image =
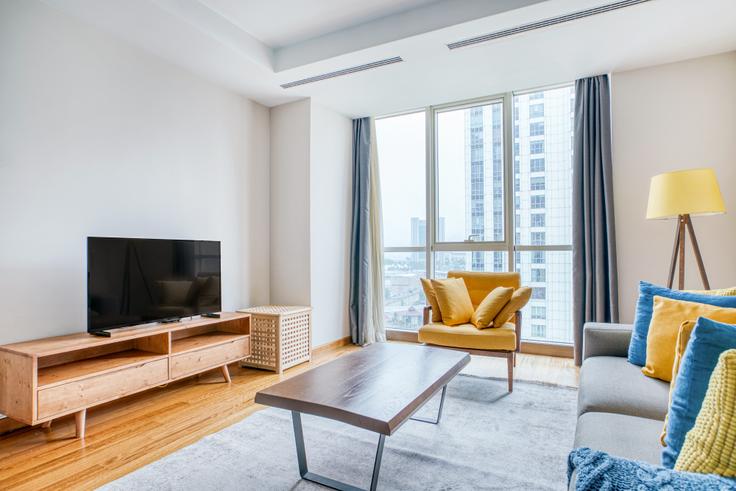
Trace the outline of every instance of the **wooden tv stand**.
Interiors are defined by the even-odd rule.
[[[30,425],[42,424],[47,428],[53,419],[75,413],[77,437],[84,438],[86,410],[91,407],[176,380],[219,367],[226,381],[230,382],[227,364],[248,357],[250,353],[250,314],[223,313],[220,319],[203,318],[175,323],[128,329],[109,337],[99,337],[83,333],[49,338],[0,346],[0,411],[9,417]]]

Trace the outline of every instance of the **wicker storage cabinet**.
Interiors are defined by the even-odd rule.
[[[285,369],[304,362],[311,361],[311,307],[294,306],[269,305],[242,309],[238,312],[251,314],[251,356],[242,362],[241,366],[253,367],[270,370],[280,373]]]

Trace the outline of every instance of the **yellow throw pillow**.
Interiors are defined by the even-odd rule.
[[[693,330],[697,324],[697,320],[689,320],[682,323],[679,328],[675,346],[674,360],[673,364],[669,396],[668,409],[671,405],[672,397],[675,388],[677,375],[679,372],[681,361]],[[660,442],[663,447],[666,446],[665,440],[666,436],[666,431],[668,424],[668,413],[665,417],[663,429],[660,438]]]
[[[671,299],[664,297],[654,296],[653,314],[650,323],[647,338],[646,363],[641,372],[647,376],[671,382],[676,342],[680,325],[686,320],[695,320],[701,316],[710,319],[731,324],[736,323],[736,308],[723,308],[705,304]]]
[[[431,322],[442,322],[442,316],[434,289],[430,280],[425,278],[420,279],[428,305],[431,307]]]
[[[495,327],[493,323],[494,319],[512,297],[514,290],[512,287],[497,287],[492,290],[483,300],[479,305],[471,317],[471,322],[477,329],[484,329],[490,327]]]
[[[687,290],[687,292],[694,293],[710,295],[719,296],[736,296],[736,287],[731,287],[727,288],[710,290]]]
[[[711,376],[705,398],[693,428],[687,433],[684,444],[675,465],[675,470],[719,475],[730,478],[736,477],[736,451],[734,447],[736,440],[736,350],[730,349],[721,354],[717,365]]]
[[[520,287],[513,292],[513,294],[508,302],[493,320],[493,326],[497,327],[501,327],[512,318],[517,311],[522,309],[527,304],[531,297],[532,291],[531,287]]]
[[[474,311],[473,305],[464,281],[462,278],[450,278],[443,280],[430,280],[435,293],[441,314],[443,323],[450,326],[461,324],[468,323]]]

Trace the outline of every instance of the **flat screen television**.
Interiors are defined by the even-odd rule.
[[[147,239],[133,238],[87,237],[87,268],[88,332],[93,332],[152,322],[177,319],[221,310],[221,258],[219,241]]]

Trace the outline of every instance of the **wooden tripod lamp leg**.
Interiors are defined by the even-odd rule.
[[[685,279],[685,216],[681,215],[678,219],[679,248],[678,256],[679,255],[678,287],[679,291],[684,289]]]
[[[676,228],[676,232],[675,236],[668,277],[667,287],[671,289],[673,285],[674,278],[680,244],[680,222],[678,217],[678,223]]]
[[[689,215],[684,215],[684,219],[689,233],[695,257],[699,272],[703,285],[706,290],[710,289],[709,281],[708,280],[703,261],[695,234],[691,219]]]

